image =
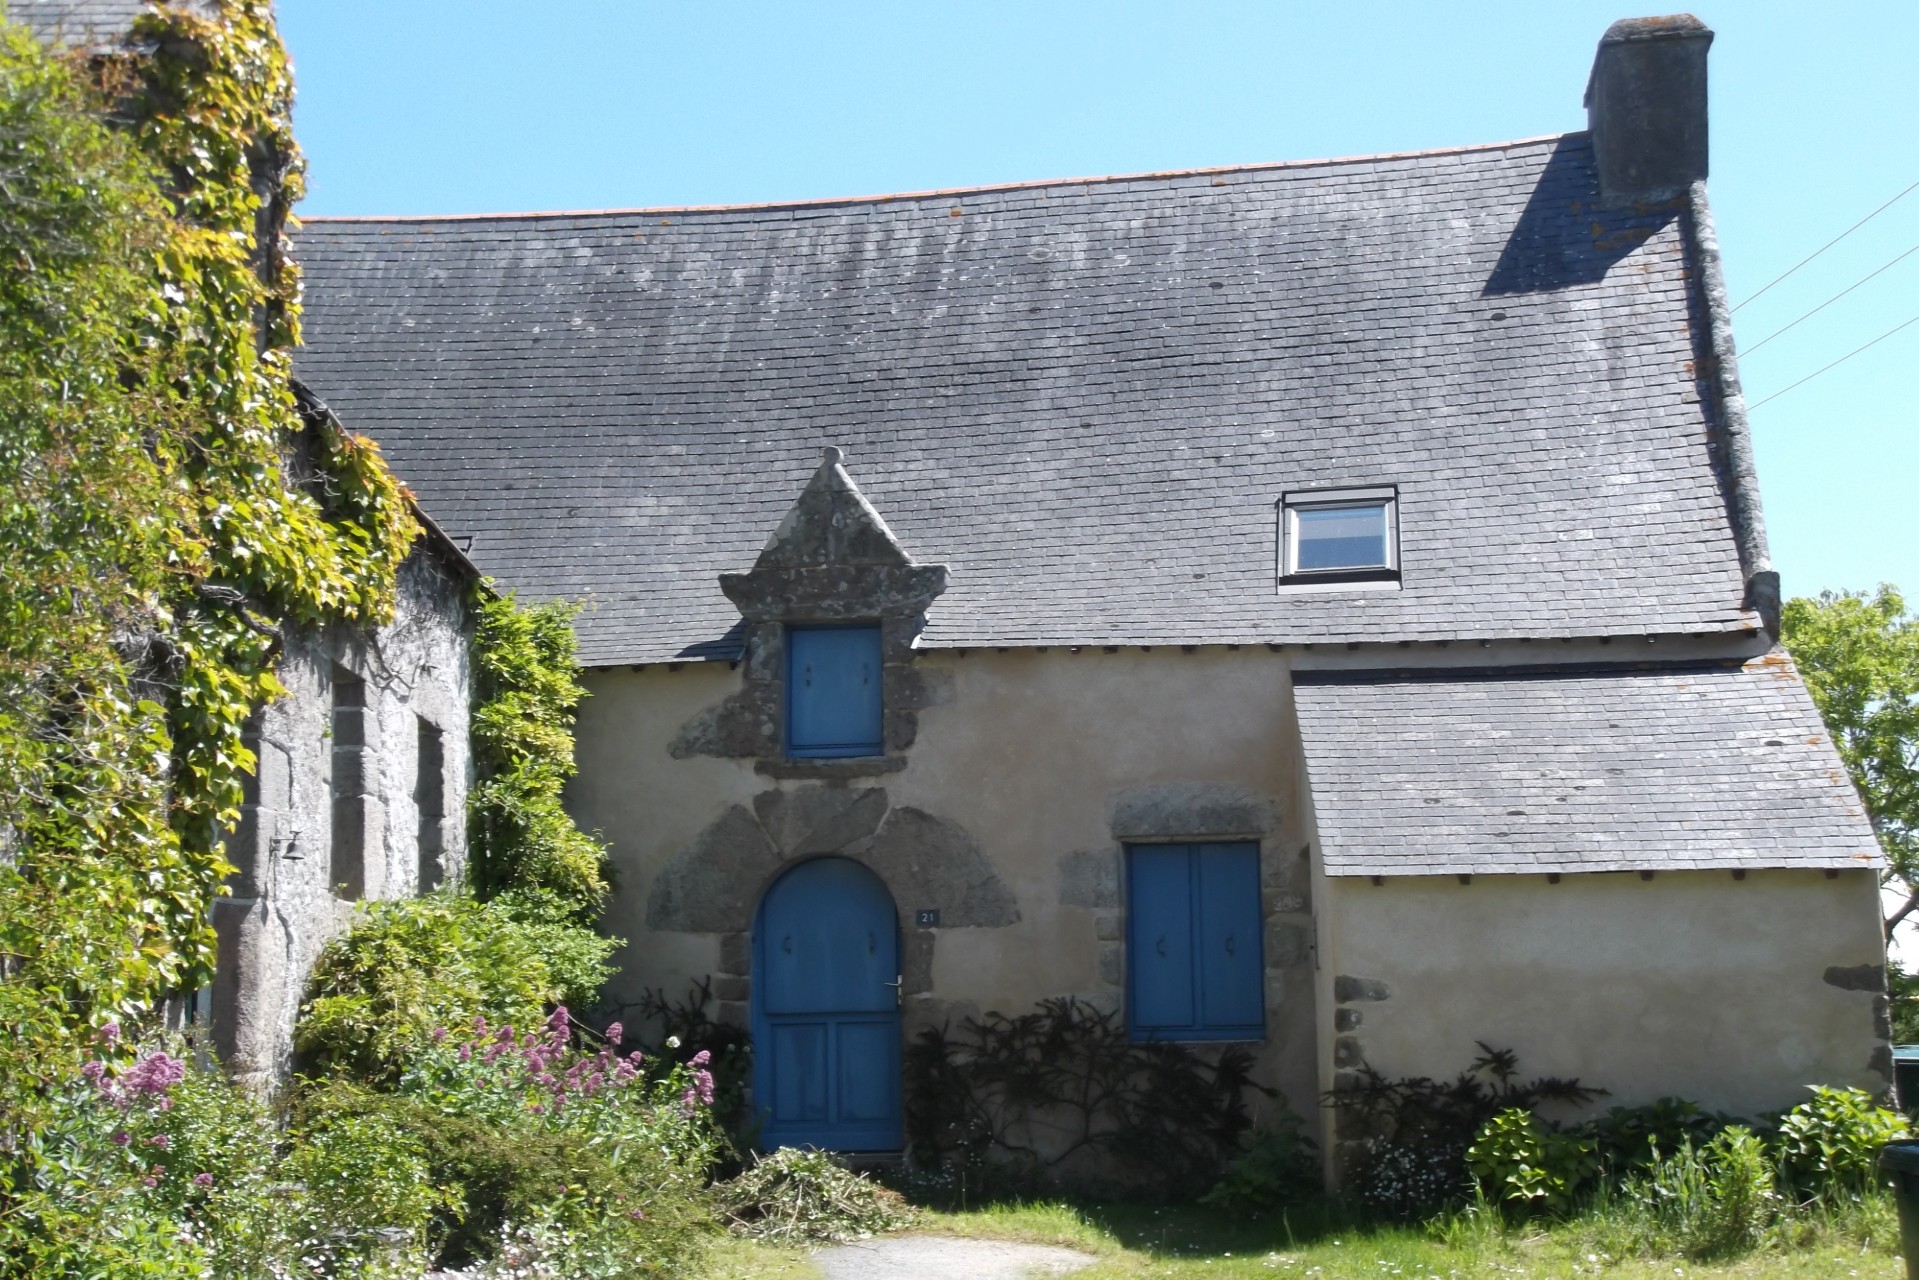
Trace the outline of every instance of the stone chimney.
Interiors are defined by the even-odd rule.
[[[1696,16],[1682,15],[1620,20],[1607,29],[1599,44],[1585,96],[1602,197],[1609,204],[1664,200],[1677,196],[1708,173],[1707,53],[1714,34]]]

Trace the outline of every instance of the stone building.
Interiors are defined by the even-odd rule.
[[[247,734],[259,766],[247,785],[240,824],[225,845],[236,872],[211,910],[218,943],[212,986],[168,1001],[168,1021],[209,1026],[213,1045],[237,1078],[267,1089],[285,1081],[291,1065],[294,1026],[315,961],[326,942],[347,928],[361,900],[410,896],[461,876],[465,865],[465,809],[473,772],[469,751],[471,596],[481,577],[465,554],[416,506],[420,535],[400,569],[395,617],[385,627],[286,632],[276,673],[288,694],[260,710]],[[12,0],[6,12],[44,44],[104,53],[119,47],[148,0]],[[332,412],[306,388],[295,383],[299,411],[310,420]],[[214,0],[177,0],[174,7],[212,16]],[[296,473],[305,468],[297,455],[286,460]]]
[[[1792,1104],[1812,1082],[1884,1088],[1890,1071],[1873,832],[1777,635],[1777,606],[1706,187],[1706,28],[1684,17],[1615,24],[1598,47],[1582,132],[1441,151],[765,206],[445,218],[311,219],[298,238],[309,294],[302,376],[385,449],[486,571],[526,596],[576,598],[587,687],[573,812],[613,844],[621,1002],[711,978],[722,1017],[753,1027],[767,1139],[876,1150],[899,1143],[899,1045],[919,1027],[1065,995],[1121,1013],[1135,1036],[1250,1047],[1260,1076],[1304,1110],[1352,1068],[1450,1076],[1485,1042],[1516,1050],[1526,1070],[1580,1076],[1627,1104],[1673,1093],[1744,1114]]]
[[[466,860],[466,799],[474,776],[469,747],[472,617],[469,601],[478,575],[461,551],[418,511],[423,531],[400,568],[395,616],[385,627],[290,633],[275,673],[288,692],[258,712],[247,738],[259,761],[225,852],[237,870],[212,912],[218,941],[213,985],[194,997],[192,1014],[210,1026],[214,1048],[237,1078],[267,1089],[285,1081],[291,1068],[294,1026],[315,962],[326,943],[349,926],[360,901],[414,896],[463,876]]]

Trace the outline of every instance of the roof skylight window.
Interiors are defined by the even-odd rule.
[[[1398,577],[1396,489],[1389,487],[1312,491],[1287,494],[1282,502],[1282,578],[1289,581],[1358,581]]]

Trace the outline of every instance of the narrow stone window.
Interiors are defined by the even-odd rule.
[[[417,720],[418,732],[417,770],[414,794],[418,823],[418,892],[424,895],[439,887],[445,880],[443,853],[444,788],[444,756],[442,731],[423,717]]]
[[[349,900],[359,900],[365,892],[366,783],[365,740],[365,682],[337,664],[332,669],[329,727],[331,740],[329,786],[331,813],[329,844],[329,884],[337,895]]]

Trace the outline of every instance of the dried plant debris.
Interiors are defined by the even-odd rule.
[[[721,1213],[731,1230],[743,1236],[789,1244],[808,1242],[841,1242],[865,1239],[912,1225],[918,1213],[896,1193],[847,1168],[827,1153],[810,1149],[786,1148],[760,1158],[740,1176],[715,1187]]]

